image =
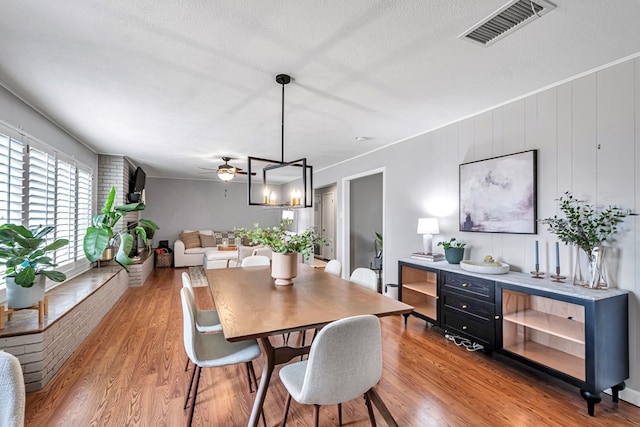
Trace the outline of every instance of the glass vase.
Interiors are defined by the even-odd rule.
[[[589,253],[578,247],[577,248],[573,283],[576,285],[596,289],[603,289],[608,288],[608,283],[606,275],[604,258],[606,252],[606,248],[602,246],[594,247]]]

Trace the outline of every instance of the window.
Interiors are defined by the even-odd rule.
[[[43,225],[55,226],[55,235],[48,236],[50,242],[62,238],[70,240],[68,245],[55,252],[53,259],[58,265],[57,269],[64,272],[71,277],[89,268],[90,264],[86,258],[82,247],[84,234],[91,218],[93,175],[91,169],[60,153],[36,141],[26,138],[27,144],[21,142],[25,137],[0,128],[0,223],[22,224],[28,227]],[[0,278],[0,289],[5,288],[4,278]],[[5,270],[0,266],[0,274]]]

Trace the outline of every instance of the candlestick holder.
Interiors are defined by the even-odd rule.
[[[544,272],[540,272],[539,269],[539,265],[537,262],[535,265],[535,271],[531,271],[532,277],[535,278],[540,279],[544,277]]]
[[[552,280],[553,282],[564,283],[564,279],[566,279],[566,276],[564,276],[560,275],[560,266],[556,266],[556,273],[557,274],[549,276],[554,280]]]

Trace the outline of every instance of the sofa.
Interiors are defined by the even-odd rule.
[[[206,269],[215,268],[224,268],[230,266],[234,266],[245,257],[253,254],[256,250],[262,254],[262,246],[252,246],[246,241],[236,238],[235,233],[231,231],[217,231],[208,229],[204,230],[183,230],[179,239],[174,242],[174,267],[202,266]],[[238,250],[220,250],[217,248],[226,242],[229,246],[237,246]]]

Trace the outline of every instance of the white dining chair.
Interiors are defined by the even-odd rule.
[[[7,427],[24,427],[25,405],[25,387],[22,369],[19,360],[11,354],[0,350],[0,426]]]
[[[324,271],[338,277],[341,277],[342,267],[341,262],[335,259],[333,259],[328,262],[325,267]]]
[[[196,309],[195,312],[195,321],[196,327],[199,332],[222,332],[222,326],[221,326],[217,311],[213,309],[202,310]],[[183,288],[190,290],[188,295],[191,300],[193,307],[196,307],[194,290],[188,272],[182,272],[182,280]]]
[[[343,319],[330,323],[322,329],[312,343],[308,359],[300,362],[289,364],[281,368],[279,375],[283,384],[289,393],[285,405],[282,427],[286,426],[286,421],[292,397],[299,403],[314,405],[315,426],[319,426],[319,406],[338,404],[340,425],[342,425],[342,416],[341,403],[364,396],[371,424],[376,425],[370,401],[369,391],[379,382],[382,372],[382,353],[380,321],[375,315],[363,315]]]
[[[270,261],[269,257],[262,255],[253,255],[243,259],[241,263],[241,267],[260,266],[268,266],[270,265]]]
[[[356,268],[352,273],[350,277],[350,281],[351,281],[365,287],[377,292],[378,282],[377,274],[373,270],[366,268]]]
[[[230,342],[225,339],[223,334],[217,333],[201,333],[197,331],[195,324],[195,309],[188,295],[188,289],[184,288],[181,291],[181,300],[183,312],[183,335],[185,351],[195,367],[192,374],[189,388],[183,409],[187,409],[189,398],[193,388],[193,396],[187,426],[191,426],[197,398],[198,387],[202,368],[212,368],[244,363],[250,371],[257,386],[257,381],[251,362],[262,354],[256,339],[236,342]],[[264,413],[262,414],[265,425]]]

